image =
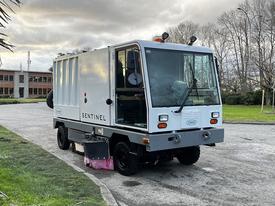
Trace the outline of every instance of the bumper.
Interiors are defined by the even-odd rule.
[[[225,141],[224,140],[224,129],[219,128],[219,129],[216,128],[214,129],[187,131],[173,133],[157,134],[149,134],[148,136],[150,143],[150,144],[146,146],[146,150],[149,152],[164,150],[174,149],[193,146],[209,144],[217,143]]]

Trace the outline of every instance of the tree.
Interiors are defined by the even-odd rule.
[[[7,27],[5,25],[9,23],[10,20],[11,22],[11,17],[9,14],[10,12],[15,13],[13,7],[15,6],[19,7],[21,5],[21,1],[19,0],[8,0],[8,2],[4,0],[0,0],[0,28],[3,29]],[[13,45],[8,43],[5,41],[5,37],[7,37],[6,33],[0,32],[0,46],[11,51],[12,51]]]
[[[168,41],[172,42],[177,43],[187,44],[188,43],[191,36],[197,36],[197,35],[199,32],[199,25],[194,23],[190,21],[181,22],[181,23],[175,27],[169,28],[168,30],[169,36],[170,34]]]
[[[275,34],[274,30],[275,24],[275,1],[255,0],[253,3],[253,22],[252,20],[253,26],[253,38],[255,42],[254,52],[252,57],[257,68],[260,74],[260,85],[262,90],[263,88],[266,92],[266,103],[269,104],[271,103],[271,91],[274,84],[275,71],[274,62],[275,64],[274,54]]]
[[[220,26],[228,32],[228,40],[232,46],[231,45],[232,61],[232,68],[235,70],[238,77],[240,88],[240,93],[245,94],[249,90],[248,83],[248,79],[250,72],[250,51],[251,43],[249,37],[249,31],[250,29],[248,24],[247,17],[240,12],[232,10],[233,11],[226,12],[218,19]]]
[[[194,35],[198,37],[196,44],[209,47],[213,49],[216,57],[220,66],[221,88],[224,92],[246,95],[247,92],[255,91],[257,89],[264,89],[266,96],[266,104],[270,104],[272,89],[275,85],[275,0],[244,0],[244,2],[238,5],[238,8],[224,12],[218,19],[216,24],[198,25],[190,21],[181,22],[178,26],[172,27],[168,29],[170,36],[169,41],[172,42],[187,44],[191,36]]]
[[[247,21],[249,28],[249,36],[248,34],[249,42],[249,69],[253,71],[255,75],[250,77],[255,82],[258,84],[258,88],[264,89],[266,94],[266,103],[270,105],[270,99],[271,89],[274,84],[275,71],[274,64],[274,56],[275,34],[274,30],[275,16],[275,0],[253,0],[239,5],[238,9],[243,16]]]
[[[230,49],[229,44],[227,31],[225,29],[221,28],[214,24],[208,24],[201,27],[201,31],[199,37],[199,42],[203,45],[201,46],[206,46],[211,48],[213,49],[219,65],[219,74],[221,86],[222,90],[226,91],[235,90],[235,86],[233,90],[231,87],[231,82],[233,81],[229,81],[234,77],[231,75],[229,75],[231,71],[229,71],[228,64],[228,57]]]

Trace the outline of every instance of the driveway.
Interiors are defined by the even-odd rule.
[[[255,125],[235,125],[225,124],[225,142],[213,147],[201,146],[201,159],[194,166],[182,166],[175,160],[172,162],[153,167],[145,167],[137,174],[131,177],[125,177],[113,171],[98,171],[88,168],[83,165],[83,157],[68,151],[59,150],[56,143],[56,130],[52,129],[52,111],[44,103],[36,104],[4,105],[0,105],[0,124],[4,126],[61,158],[84,169],[98,178],[105,184],[106,184],[120,205],[127,205],[131,206],[140,205],[225,205],[275,205],[275,126]]]

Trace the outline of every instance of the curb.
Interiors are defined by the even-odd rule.
[[[231,121],[233,122],[229,121],[223,121],[223,123],[228,124],[242,124],[257,125],[275,125],[275,123],[269,122],[235,122]]]

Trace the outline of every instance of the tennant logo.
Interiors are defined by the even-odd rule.
[[[82,118],[96,120],[102,121],[106,121],[106,119],[104,115],[97,114],[87,113],[82,113]]]
[[[186,121],[186,124],[189,126],[193,126],[197,124],[197,120],[193,119]]]

